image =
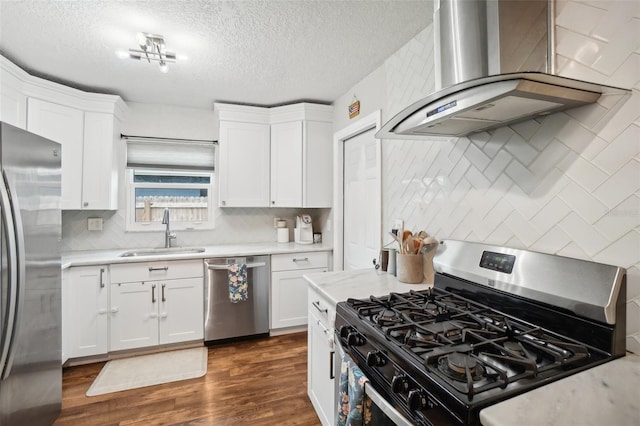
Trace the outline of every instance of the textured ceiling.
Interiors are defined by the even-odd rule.
[[[272,106],[303,100],[331,103],[432,22],[432,0],[358,1],[302,0],[296,1],[214,1],[194,0],[152,1],[80,0],[70,1],[36,0],[20,1],[0,0],[0,53],[31,73],[86,90],[118,94],[128,101],[169,104],[210,109],[214,101]],[[169,74],[160,74],[157,64],[118,58],[115,53],[118,49],[137,48],[135,34],[140,31],[164,35],[167,50],[188,56],[187,60],[169,65]]]

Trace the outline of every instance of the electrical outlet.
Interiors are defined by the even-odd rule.
[[[101,218],[88,218],[88,223],[87,223],[89,232],[90,231],[102,231],[103,227],[103,219]]]

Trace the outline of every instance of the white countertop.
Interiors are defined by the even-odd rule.
[[[640,423],[640,399],[636,393],[640,387],[640,356],[629,353],[626,356],[546,385],[482,410],[480,414],[480,420],[484,426],[543,426],[547,425],[578,426],[600,425],[613,426],[632,426]],[[402,292],[425,289],[431,286],[426,284],[406,284],[398,282],[394,276],[371,269],[305,275],[306,280],[331,303],[337,303],[350,298],[367,298],[371,295],[381,296],[393,292]]]
[[[122,254],[134,249],[122,249],[62,252],[62,270],[74,266],[87,266],[107,264],[169,260],[202,259],[216,257],[225,257],[280,254],[316,251],[332,251],[332,246],[328,244],[305,244],[265,242],[261,243],[229,244],[222,245],[204,246],[205,251],[200,253],[191,253],[163,255],[121,257]]]
[[[334,304],[348,299],[346,298],[367,298],[372,295],[377,296],[382,296],[394,292],[407,292],[411,290],[422,290],[433,286],[430,284],[408,284],[399,282],[396,277],[385,272],[379,272],[373,269],[362,269],[364,270],[344,271],[309,274],[304,276],[311,286],[324,296],[330,302]]]
[[[577,426],[632,426],[640,423],[640,400],[637,393],[640,386],[640,356],[629,353],[626,356],[549,384],[480,411],[480,420],[484,426],[544,426],[548,425]]]

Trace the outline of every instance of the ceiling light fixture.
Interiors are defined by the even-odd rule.
[[[136,39],[139,45],[139,49],[128,49],[128,55],[123,55],[121,51],[117,52],[118,57],[126,57],[137,60],[147,60],[147,62],[151,63],[151,61],[159,62],[159,68],[162,73],[168,73],[168,67],[167,63],[176,63],[176,54],[166,50],[165,43],[162,35],[159,35],[141,32],[136,35]]]

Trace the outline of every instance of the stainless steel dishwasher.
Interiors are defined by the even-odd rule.
[[[247,257],[223,258],[213,258],[204,260],[205,275],[206,279],[204,300],[205,306],[204,324],[205,342],[209,342],[242,337],[260,335],[267,335],[269,331],[269,298],[270,276],[270,256],[249,256]],[[247,267],[247,300],[236,303],[232,303],[229,298],[228,273],[228,266],[235,263],[245,263]]]

